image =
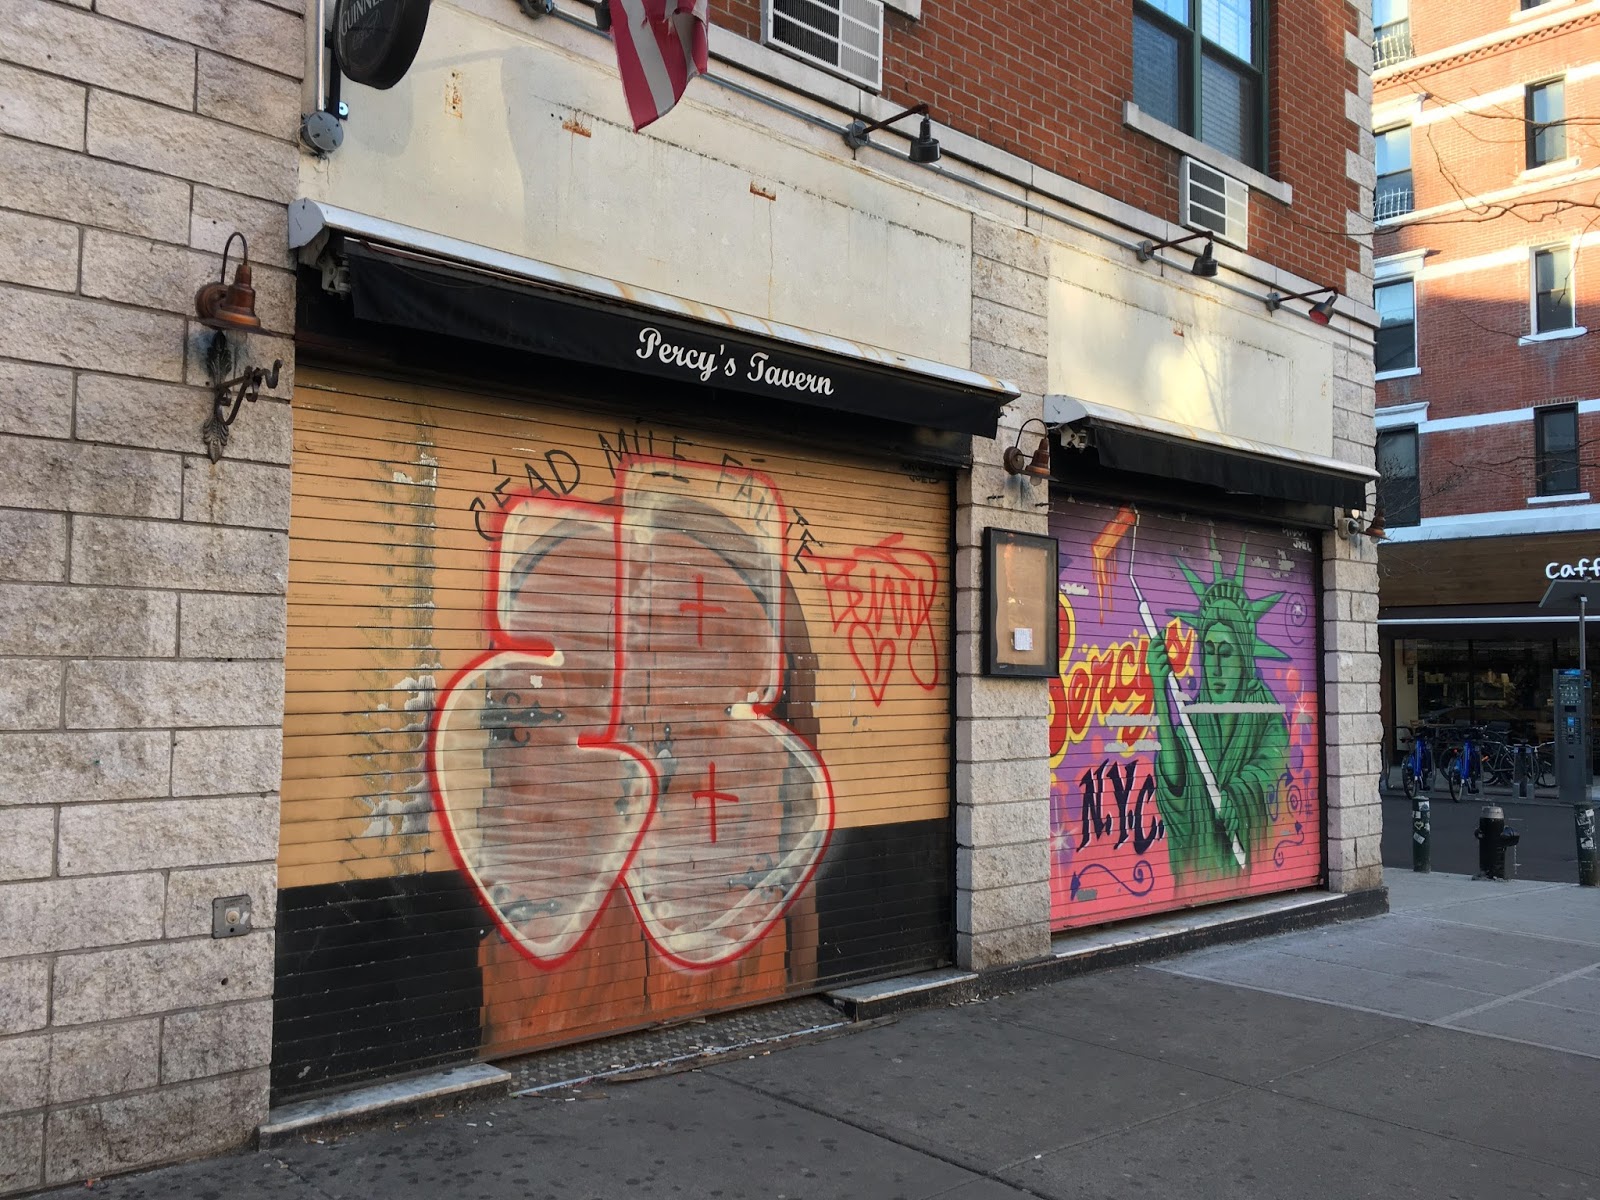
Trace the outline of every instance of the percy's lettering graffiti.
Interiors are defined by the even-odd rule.
[[[717,377],[762,383],[777,389],[821,395],[833,395],[833,379],[827,374],[798,370],[775,361],[767,351],[752,352],[744,362],[727,352],[725,344],[719,344],[715,350],[694,347],[671,341],[658,329],[647,326],[640,330],[634,356],[643,360],[655,359],[663,364],[680,368],[704,382],[710,382]]]

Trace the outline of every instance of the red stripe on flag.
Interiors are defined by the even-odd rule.
[[[612,29],[624,91],[636,132],[666,114],[680,99],[690,79],[707,71],[708,0],[612,0],[613,16]]]

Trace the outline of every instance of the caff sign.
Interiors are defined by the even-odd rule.
[[[1561,563],[1553,561],[1547,564],[1545,572],[1547,579],[1600,579],[1600,558],[1580,558],[1574,563]]]
[[[340,71],[352,81],[378,89],[387,89],[399,82],[414,61],[426,27],[431,0],[339,0],[334,20],[334,47]]]

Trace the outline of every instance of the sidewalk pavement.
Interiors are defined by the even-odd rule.
[[[1524,882],[1492,883],[1390,870],[1390,915],[1192,953],[1151,967],[1113,970],[991,1000],[941,1007],[833,1038],[675,1075],[393,1120],[379,1127],[50,1193],[120,1200],[434,1200],[757,1197],[767,1200],[1020,1200],[1025,1197],[1343,1198],[1540,1196],[1600,1199],[1600,890]]]

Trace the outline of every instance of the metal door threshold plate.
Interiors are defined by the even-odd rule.
[[[606,1080],[616,1081],[685,1069],[697,1063],[791,1042],[800,1038],[835,1032],[855,1024],[823,999],[804,998],[627,1034],[596,1042],[578,1044],[499,1063],[513,1076],[512,1095],[529,1095]]]

